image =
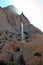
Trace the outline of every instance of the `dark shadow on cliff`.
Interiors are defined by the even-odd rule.
[[[6,65],[8,64],[2,61],[0,61],[0,65]]]

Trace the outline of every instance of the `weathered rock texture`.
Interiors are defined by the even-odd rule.
[[[20,48],[21,49],[22,48],[23,49],[24,48],[23,56],[24,56],[24,59],[27,65],[29,61],[29,64],[31,65],[33,63],[35,62],[33,61],[34,60],[33,51],[31,49],[32,44],[34,46],[34,45],[37,45],[38,48],[42,48],[41,45],[43,46],[43,44],[41,42],[43,42],[43,37],[41,39],[40,34],[42,34],[42,32],[39,29],[33,26],[33,25],[30,23],[30,21],[26,18],[26,16],[22,13],[21,15],[18,14],[15,12],[16,9],[15,9],[15,7],[12,6],[9,6],[5,8],[2,8],[0,7],[0,61],[3,61],[7,63],[8,62],[11,61],[12,57],[13,57],[13,60],[15,60],[14,56],[15,57],[15,54],[16,54],[16,57],[18,61],[18,58],[22,57],[22,51],[17,52],[17,48]],[[24,41],[21,40],[21,22],[23,22],[23,24],[24,26],[23,27],[24,27]],[[43,50],[40,49],[41,50],[41,54],[43,54],[42,52]],[[35,36],[35,35],[39,34],[39,36]],[[34,51],[35,49],[33,49],[34,47],[32,48]],[[26,46],[26,48],[23,47]],[[40,42],[41,44],[39,45]],[[13,9],[15,10],[13,11]],[[34,37],[34,39],[32,39]],[[38,38],[40,38],[39,40]],[[31,41],[31,43],[29,43]],[[26,46],[28,44],[28,46]],[[40,50],[38,49],[38,51]],[[42,59],[43,59],[43,56]],[[39,42],[39,41],[41,41]],[[20,63],[22,63],[20,62]],[[43,35],[42,35],[43,36]],[[34,40],[35,40],[35,41]],[[29,43],[29,44],[28,44]],[[39,46],[39,47],[38,46]],[[36,48],[36,47],[35,47]],[[32,51],[32,52],[31,52]],[[15,52],[16,52],[16,53]],[[31,54],[32,53],[32,54]],[[18,58],[17,57],[18,57]],[[22,58],[23,59],[23,58]],[[32,59],[31,59],[32,58]],[[33,59],[33,60],[32,59]],[[24,64],[25,64],[25,63]]]
[[[24,31],[28,33],[34,34],[35,33],[40,33],[42,32],[38,32],[40,31],[32,25],[31,25],[29,20],[27,19],[23,13],[20,15],[16,14],[15,11],[15,7],[11,6],[9,6],[5,8],[1,8],[0,6],[0,31],[3,30],[8,30],[13,31],[16,35],[16,33],[20,33],[21,31],[21,22],[23,22],[24,26]],[[14,10],[14,11],[13,12],[13,10]]]
[[[39,65],[37,64],[42,65],[43,65],[43,35],[36,35],[35,37],[31,39],[30,43],[25,46],[23,52],[23,56],[26,63],[26,65]]]

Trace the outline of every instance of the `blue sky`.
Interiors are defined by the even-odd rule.
[[[10,5],[10,0],[0,0],[0,6],[5,7],[9,5]]]
[[[43,4],[43,0],[37,0],[38,3]]]
[[[11,0],[0,0],[0,6],[5,7],[11,4],[10,1]],[[35,1],[40,4],[43,4],[43,0],[32,0]]]

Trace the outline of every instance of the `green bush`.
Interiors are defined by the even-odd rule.
[[[24,31],[24,34],[28,35],[28,33]]]
[[[6,65],[19,65],[17,62],[11,61]]]

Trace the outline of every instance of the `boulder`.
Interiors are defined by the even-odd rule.
[[[31,41],[25,46],[23,51],[23,55],[26,65],[43,65],[43,35],[35,35],[35,37],[31,39],[33,40]]]

